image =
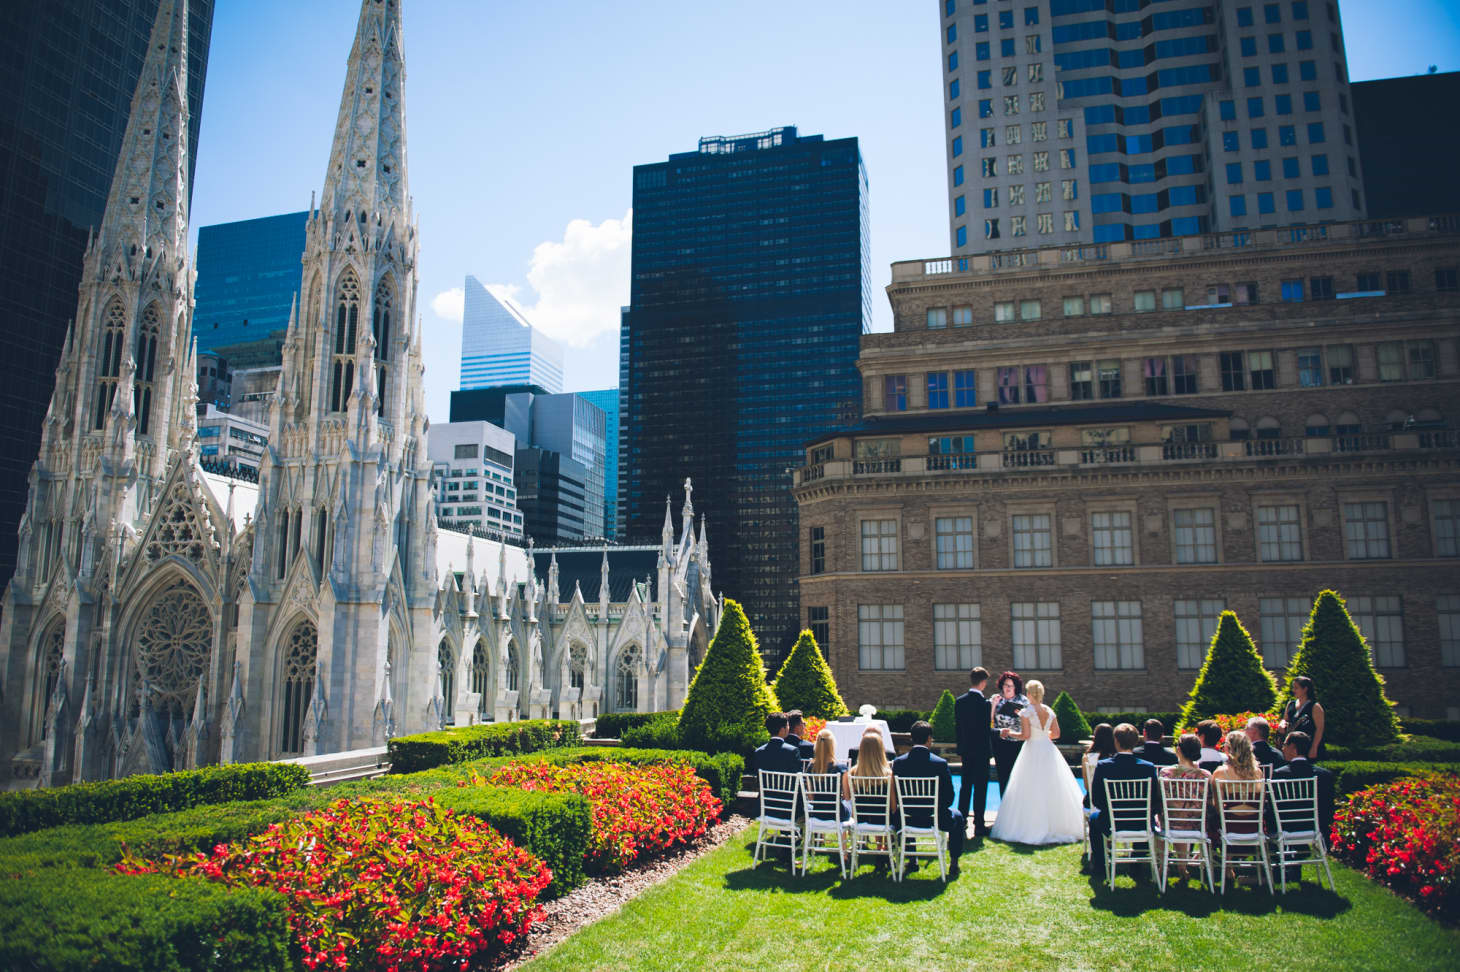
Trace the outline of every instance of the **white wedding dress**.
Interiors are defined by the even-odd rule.
[[[1055,718],[1053,712],[1042,706],[1049,716],[1029,705],[1020,714],[1030,720],[1031,738],[1024,742],[1001,798],[991,836],[995,839],[1008,842],[1040,845],[1078,842],[1083,838],[1082,795],[1070,768],[1050,737],[1049,728]]]

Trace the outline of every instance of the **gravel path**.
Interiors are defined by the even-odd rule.
[[[720,847],[749,825],[751,819],[741,814],[732,814],[710,829],[706,837],[691,847],[657,858],[646,864],[607,878],[590,880],[587,884],[558,899],[544,904],[544,920],[531,928],[525,948],[497,968],[505,971],[517,968],[538,955],[544,954],[582,928],[614,913],[625,903],[649,888],[671,877],[703,855]]]

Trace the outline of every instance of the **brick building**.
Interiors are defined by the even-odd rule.
[[[1221,609],[1235,609],[1276,671],[1287,663],[1317,591],[1333,586],[1347,598],[1400,710],[1418,716],[1460,718],[1460,375],[1460,218],[1441,217],[1238,232],[1170,240],[1020,251],[892,266],[893,332],[863,336],[860,361],[865,407],[861,422],[811,442],[794,484],[800,514],[801,620],[816,631],[849,704],[932,706],[943,687],[960,689],[972,664],[1039,677],[1055,692],[1065,688],[1086,710],[1172,709],[1190,689]]]

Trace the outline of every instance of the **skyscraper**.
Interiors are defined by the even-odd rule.
[[[1460,131],[1452,124],[1435,124],[1431,115],[1436,104],[1455,104],[1460,97],[1460,72],[1447,72],[1353,83],[1351,87],[1361,157],[1365,160],[1364,183],[1369,217],[1376,219],[1460,213],[1460,181],[1455,180],[1455,159],[1460,156]]]
[[[1337,2],[1238,3],[1166,9],[1137,0],[1043,0],[1018,7],[965,0],[937,0],[942,48],[951,246],[956,255],[1053,245],[1142,240],[1267,226],[1326,222],[1363,217],[1365,203]]]
[[[193,325],[200,352],[263,339],[287,329],[291,304],[302,285],[301,255],[305,247],[307,212],[299,212],[201,227],[198,232],[196,298]]]
[[[870,326],[870,287],[866,176],[855,137],[829,141],[784,127],[746,136],[701,138],[697,149],[635,168],[631,303],[623,319],[622,419],[624,538],[632,542],[657,536],[665,515],[664,498],[696,468],[695,483],[715,521],[717,589],[742,600],[767,651],[788,650],[797,628],[796,516],[787,469],[799,465],[803,442],[858,413],[861,385],[855,367],[859,338]]]
[[[15,562],[18,524],[26,501],[26,476],[37,456],[42,427],[68,322],[74,316],[87,238],[100,224],[157,8],[156,0],[50,0],[0,6],[0,326],[6,336],[6,379],[0,383],[0,586],[10,578]],[[195,160],[212,21],[213,0],[189,0],[188,95],[191,112],[188,134],[189,185]]]
[[[550,393],[560,393],[563,387],[563,351],[560,345],[534,328],[512,301],[492,294],[475,277],[468,275],[465,280],[460,383],[461,389],[474,389],[516,384],[538,385]]]
[[[603,536],[610,540],[618,539],[618,494],[620,398],[619,388],[578,392],[577,395],[601,409],[605,417],[605,448]]]

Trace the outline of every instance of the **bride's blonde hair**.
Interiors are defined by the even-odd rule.
[[[1042,682],[1035,680],[1030,680],[1025,687],[1025,693],[1031,704],[1037,707],[1042,704],[1045,692]]]

